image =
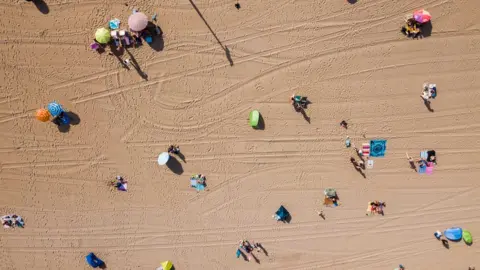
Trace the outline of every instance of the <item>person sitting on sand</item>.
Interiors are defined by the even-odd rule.
[[[420,33],[420,29],[418,24],[415,20],[414,18],[411,18],[407,20],[405,26],[403,26],[401,32],[405,34],[407,37],[416,38],[417,38]]]
[[[427,160],[428,162],[432,162],[436,165],[437,164],[436,159],[436,154],[435,150],[431,150],[427,151]]]
[[[179,155],[178,154],[180,153],[180,149],[178,145],[170,145],[168,149],[168,153],[173,154]]]
[[[291,97],[291,101],[292,105],[296,106],[296,105],[301,107],[305,109],[307,105],[308,101],[307,102],[307,97],[304,97],[293,94]]]

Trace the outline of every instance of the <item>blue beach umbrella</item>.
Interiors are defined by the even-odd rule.
[[[55,102],[52,102],[48,104],[48,110],[53,117],[57,117],[59,115],[64,111],[61,105]]]

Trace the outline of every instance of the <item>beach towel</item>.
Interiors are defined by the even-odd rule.
[[[421,174],[425,174],[427,169],[427,166],[425,164],[421,164],[418,169],[418,173]]]
[[[203,191],[205,188],[206,187],[202,184],[198,184],[197,182],[196,187],[197,191]]]
[[[385,156],[386,148],[386,140],[374,140],[370,141],[370,156],[375,157],[383,157]]]
[[[86,260],[89,265],[93,268],[102,267],[104,264],[104,262],[100,259],[93,253],[89,253],[86,257]]]
[[[428,162],[425,170],[426,174],[431,175],[433,173],[434,163],[432,162]]]
[[[374,160],[369,159],[367,162],[367,169],[373,169],[374,165]]]
[[[114,30],[119,29],[120,21],[120,20],[115,18],[115,19],[109,21],[109,25],[110,29]]]
[[[370,143],[363,143],[362,146],[362,152],[363,156],[369,156],[370,154]]]
[[[197,184],[197,180],[195,178],[191,178],[190,180],[191,184],[191,188],[192,187],[196,188]]]
[[[127,183],[120,183],[120,185],[116,188],[120,191],[127,191]]]
[[[428,154],[426,150],[425,151],[421,151],[420,154],[420,158],[423,159],[427,160],[428,156]]]

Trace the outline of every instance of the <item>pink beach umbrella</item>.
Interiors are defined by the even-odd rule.
[[[145,14],[140,12],[137,12],[133,14],[128,18],[128,24],[130,29],[134,31],[141,31],[145,29],[148,23],[148,19],[146,15]]]
[[[431,20],[431,15],[428,11],[421,9],[423,10],[418,10],[413,13],[413,16],[416,21],[420,23],[425,23]]]

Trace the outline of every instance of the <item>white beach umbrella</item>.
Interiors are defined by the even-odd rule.
[[[158,164],[162,166],[165,165],[168,161],[170,157],[169,153],[165,152],[161,153],[158,157]]]

